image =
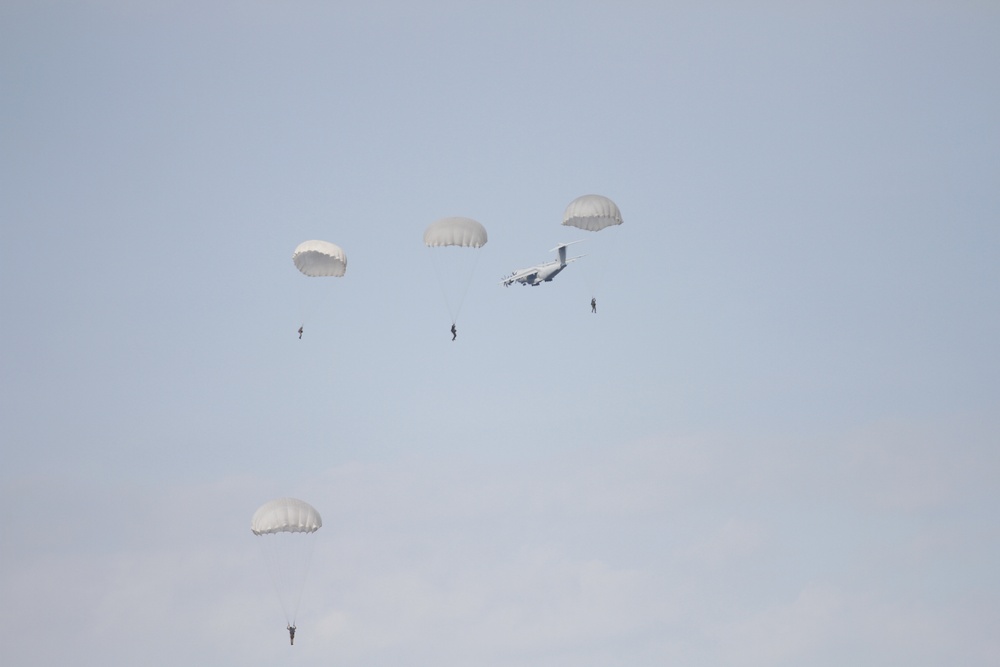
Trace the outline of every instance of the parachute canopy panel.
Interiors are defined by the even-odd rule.
[[[280,533],[312,533],[318,530],[322,525],[322,520],[317,510],[304,501],[292,498],[280,498],[268,502],[263,505],[254,513],[251,526],[252,532],[256,535],[260,535]]]
[[[428,226],[424,233],[424,244],[428,247],[456,246],[463,247],[479,248],[487,243],[488,238],[486,230],[483,225],[473,219],[462,217],[451,217],[441,219]]]
[[[318,240],[310,240],[302,243],[295,249],[292,259],[298,270],[307,276],[314,277],[340,277],[345,275],[347,263],[345,252],[338,246],[330,242]]]
[[[599,231],[608,227],[622,224],[623,222],[620,211],[615,203],[606,197],[592,194],[579,197],[571,202],[566,209],[564,216],[563,225],[576,227],[588,231]]]

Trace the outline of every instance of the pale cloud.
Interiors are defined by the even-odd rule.
[[[755,611],[713,632],[719,647],[719,654],[725,664],[744,666],[800,664],[804,661],[815,664],[816,656],[822,653],[834,633],[838,632],[839,616],[843,606],[842,594],[834,587],[818,583],[810,583],[788,604],[760,611]]]
[[[797,3],[592,3],[577,12],[520,3],[352,3],[0,3],[5,182],[0,275],[0,396],[0,506],[7,508],[0,538],[0,665],[324,665],[649,666],[997,664],[1000,545],[997,513],[1000,298],[997,88],[1000,13],[980,3]],[[306,498],[324,517],[302,599],[295,649],[248,523],[261,502],[284,495]],[[494,281],[563,240],[560,214],[567,201],[590,190],[613,197],[627,219],[615,251],[589,238],[585,258],[545,288],[503,291]],[[453,343],[419,237],[426,223],[452,213],[477,217],[491,231]],[[342,243],[353,268],[328,294],[294,270],[289,253],[308,237]],[[596,317],[588,308],[587,265],[611,259]]]
[[[955,661],[965,664],[990,664],[1000,656],[1000,642],[990,638],[988,628],[993,627],[998,616],[997,610],[973,606],[935,607],[919,601],[901,602],[878,590],[849,590],[830,582],[815,581],[806,585],[791,599],[784,603],[756,611],[714,628],[711,632],[717,644],[720,664],[744,666],[813,664],[834,666],[858,660],[858,656],[866,656],[871,665],[901,662],[912,665],[934,665]]]
[[[948,502],[980,495],[989,488],[993,474],[1000,469],[1000,458],[992,442],[992,429],[972,415],[959,415],[944,422],[903,423],[883,421],[849,435],[843,445],[845,473],[850,479],[844,481],[858,491],[862,500],[888,510],[915,511],[942,505]]]
[[[677,551],[681,558],[712,567],[724,567],[730,560],[748,557],[758,550],[765,539],[764,528],[756,521],[749,521],[732,518],[716,527],[712,533]]]
[[[542,665],[553,656],[570,656],[581,665],[605,665],[624,658],[650,665],[669,659],[721,665],[835,664],[854,650],[885,657],[957,654],[983,665],[996,653],[987,625],[996,583],[987,578],[975,596],[974,577],[956,574],[956,566],[983,573],[999,545],[961,525],[932,519],[941,510],[965,511],[967,499],[955,484],[981,476],[961,454],[962,465],[897,467],[888,462],[906,457],[910,430],[879,428],[843,443],[753,442],[723,435],[641,441],[606,452],[560,453],[498,464],[471,457],[355,462],[327,469],[290,490],[246,476],[159,489],[65,486],[64,495],[43,479],[17,488],[22,500],[44,495],[48,504],[74,507],[73,515],[55,513],[49,528],[76,536],[6,558],[0,589],[8,602],[0,622],[6,657],[60,659],[67,650],[113,662],[132,661],[152,647],[172,656],[213,656],[219,660],[264,665],[287,647],[280,608],[248,527],[255,506],[272,496],[297,495],[314,504],[324,515],[301,604],[296,654],[306,664],[322,664],[330,657],[364,665],[406,659],[411,664]],[[883,488],[931,487],[936,479],[943,488],[906,503],[886,502]],[[955,448],[927,436],[917,454],[928,462],[954,458]],[[816,447],[846,450],[855,454],[812,464]],[[57,632],[67,648],[37,645],[47,632]]]

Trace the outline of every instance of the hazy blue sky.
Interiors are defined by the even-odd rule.
[[[547,667],[997,665],[1000,661],[1000,410],[1000,6],[990,2],[292,2],[58,2],[9,0],[0,5],[0,500],[7,509],[0,547],[0,663],[7,665],[299,665]],[[308,500],[323,514],[293,649],[248,523],[259,504],[285,494]],[[443,216],[472,216],[490,230],[451,342],[449,313],[421,232]],[[590,192],[616,200],[626,224],[575,247],[588,254],[543,288],[499,287],[509,271],[551,258],[553,245],[585,236],[559,225],[568,202]],[[292,266],[292,249],[314,237],[342,245],[349,260],[344,279],[308,280]]]

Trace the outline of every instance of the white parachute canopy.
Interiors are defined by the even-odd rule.
[[[300,272],[309,277],[343,277],[346,271],[347,261],[344,251],[337,245],[330,242],[319,240],[310,240],[297,245],[292,257],[294,263]]]
[[[598,232],[614,228],[623,224],[622,216],[618,207],[611,199],[600,195],[590,194],[575,198],[565,209],[562,225],[574,227],[590,232]],[[612,254],[617,232],[605,231],[598,236],[599,244],[591,247],[588,253],[590,257],[581,272],[585,279],[592,298],[596,298],[609,266],[607,257]]]
[[[316,509],[304,501],[292,498],[279,498],[264,504],[254,513],[251,525],[252,532],[257,536],[285,532],[292,533],[312,533],[322,527],[322,520]]]
[[[294,626],[308,571],[315,542],[313,535],[322,527],[322,520],[317,510],[306,502],[293,498],[278,498],[262,505],[254,514],[251,521],[251,531],[257,536],[263,558],[285,617],[286,625]]]
[[[424,233],[424,244],[428,247],[456,246],[470,248],[480,248],[488,242],[487,232],[483,225],[473,219],[462,217],[449,217],[438,220],[427,227]]]
[[[566,208],[562,224],[567,226],[571,226],[588,231],[599,231],[612,226],[621,225],[623,222],[621,214],[616,204],[605,196],[591,194],[575,198]]]
[[[319,240],[309,240],[298,245],[292,256],[293,263],[303,275],[313,278],[339,278],[345,275],[347,264],[346,255],[341,247],[331,242]],[[317,314],[328,309],[332,295],[327,280],[305,281],[295,289],[299,318],[302,324],[311,323]]]
[[[453,325],[457,321],[480,256],[480,249],[488,242],[488,235],[484,226],[475,220],[465,217],[446,217],[432,223],[425,229],[423,237],[424,244],[430,249],[431,260],[445,299]]]

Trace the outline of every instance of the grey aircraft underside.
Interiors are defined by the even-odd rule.
[[[505,277],[500,283],[506,287],[516,282],[522,285],[537,286],[545,282],[549,282],[564,269],[570,262],[580,259],[583,255],[567,259],[565,250],[568,246],[582,241],[576,241],[559,245],[551,250],[558,251],[558,259],[528,268],[520,269]]]

